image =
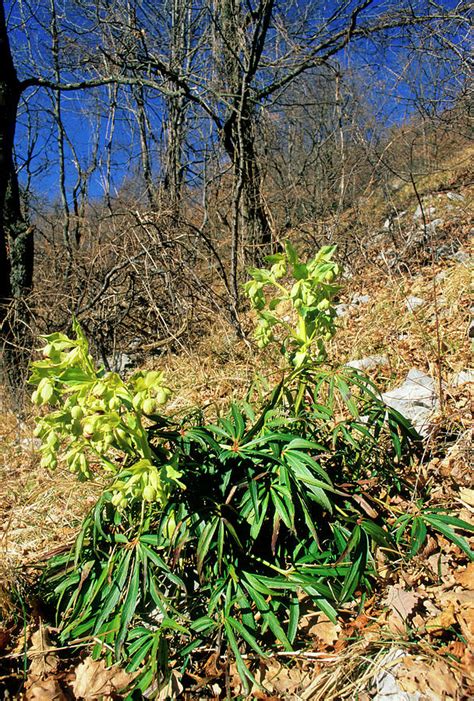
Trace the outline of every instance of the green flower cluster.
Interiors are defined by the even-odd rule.
[[[145,417],[153,417],[169,398],[171,392],[165,384],[163,373],[156,371],[142,371],[135,373],[126,384],[118,374],[97,369],[89,352],[87,341],[76,321],[73,326],[77,337],[73,340],[61,333],[54,333],[44,337],[43,359],[33,363],[30,381],[36,388],[32,395],[32,401],[39,406],[47,406],[50,411],[37,419],[35,435],[41,439],[41,466],[50,469],[56,468],[60,458],[68,468],[82,479],[92,478],[95,467],[113,474],[113,504],[123,509],[131,499],[165,502],[172,486],[178,484],[180,474],[172,464],[173,457],[164,445],[152,449],[144,423]]]
[[[281,345],[284,352],[295,367],[300,367],[308,361],[321,361],[326,357],[325,343],[331,339],[336,330],[335,321],[336,313],[332,302],[340,287],[334,283],[340,272],[340,267],[333,259],[336,246],[324,246],[314,258],[305,263],[300,261],[294,248],[287,242],[285,252],[266,257],[266,261],[271,264],[271,269],[249,269],[251,279],[244,285],[244,289],[258,315],[258,322],[255,332],[257,347],[264,348],[270,343],[279,341],[279,331],[282,338]],[[282,307],[286,309],[286,314],[280,313]]]

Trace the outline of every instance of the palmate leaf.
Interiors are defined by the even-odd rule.
[[[304,473],[308,479],[314,479],[314,475],[311,475],[311,471],[320,477],[328,486],[332,487],[332,481],[327,473],[316,460],[306,453],[299,450],[287,449],[282,452],[282,459],[287,462],[293,467],[305,472]],[[320,486],[320,482],[318,479],[318,483]]]
[[[294,531],[294,518],[295,514],[293,504],[290,498],[285,494],[283,499],[278,493],[278,485],[273,485],[270,491],[272,501],[278,515],[286,526],[290,531]]]
[[[250,646],[254,651],[258,654],[263,657],[267,656],[262,647],[258,644],[256,639],[252,633],[240,622],[235,618],[231,616],[227,616],[226,620],[230,625]]]
[[[206,524],[203,529],[199,539],[196,552],[197,556],[197,569],[199,575],[202,571],[204,561],[209,551],[210,544],[219,523],[219,518],[215,517],[214,519]]]
[[[297,595],[295,594],[291,599],[288,606],[289,613],[289,617],[287,633],[287,637],[290,643],[293,645],[297,634],[299,621],[300,617],[300,605],[299,600]]]
[[[290,651],[297,637],[302,593],[335,623],[338,604],[368,590],[373,569],[371,547],[378,545],[391,550],[394,542],[413,553],[419,550],[427,528],[434,528],[466,543],[456,531],[465,528],[462,523],[432,509],[419,516],[404,514],[388,534],[390,507],[378,502],[375,516],[355,502],[361,486],[353,487],[354,479],[383,475],[388,491],[396,481],[392,455],[398,454],[400,465],[411,445],[411,428],[379,402],[375,385],[350,369],[336,371],[308,366],[290,370],[263,405],[234,403],[224,417],[206,425],[203,410],[181,420],[157,418],[154,426],[142,427],[153,464],[162,467],[170,455],[186,489],[171,491],[167,502],[145,504],[138,498],[117,509],[112,504],[112,490],[107,490],[85,522],[76,544],[76,572],[66,558],[53,580],[62,610],[70,604],[63,626],[64,641],[74,635],[99,639],[96,652],[125,659],[129,670],[137,672],[135,695],[142,695],[153,682],[161,683],[170,657],[186,666],[187,656],[200,647],[230,651],[246,684],[253,680],[244,652],[263,655],[274,642]],[[131,441],[126,460],[115,473],[123,475],[137,460],[136,445]],[[348,418],[338,424],[336,437],[337,451],[331,451],[335,414],[341,411]],[[81,378],[74,374],[69,377],[71,392]],[[140,621],[159,627],[149,631]]]

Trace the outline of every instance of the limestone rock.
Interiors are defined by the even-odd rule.
[[[460,250],[459,250],[448,257],[452,258],[451,259],[458,263],[464,264],[469,262],[471,257],[467,252]]]
[[[466,199],[465,198],[462,194],[454,192],[448,192],[447,195],[448,199],[452,200],[453,201],[458,201],[462,202]]]
[[[423,306],[425,304],[425,300],[416,296],[409,296],[405,301],[407,309],[410,311],[413,311],[419,307]]]
[[[469,369],[467,370],[463,370],[458,372],[454,374],[451,380],[451,384],[454,386],[460,386],[465,384],[474,382],[474,370]]]
[[[379,366],[388,365],[389,362],[387,356],[377,355],[372,355],[374,356],[369,356],[359,359],[349,361],[346,365],[349,367],[359,370],[365,371],[374,369]]]
[[[370,300],[370,296],[368,295],[356,294],[352,296],[351,304],[354,304],[352,305],[364,304],[368,303]]]
[[[414,213],[413,218],[414,220],[421,219],[423,216],[423,212],[426,219],[430,218],[436,213],[436,209],[433,207],[423,207],[423,211],[420,205],[418,205],[418,206]]]
[[[386,405],[400,412],[403,416],[411,421],[418,432],[425,437],[428,435],[429,423],[429,419],[438,406],[438,401],[435,386],[435,382],[432,377],[421,371],[413,367],[409,372],[404,383],[399,387],[382,394],[382,399]]]

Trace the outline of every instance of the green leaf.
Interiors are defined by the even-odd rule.
[[[410,557],[413,557],[420,549],[422,545],[426,540],[427,532],[426,524],[421,517],[415,517],[412,523],[410,541],[411,539],[411,544],[409,554]]]
[[[424,521],[437,530],[461,549],[469,557],[470,561],[474,561],[474,554],[465,538],[456,534],[454,530],[444,522],[433,516],[424,516]]]
[[[142,663],[150,650],[153,644],[153,637],[148,637],[144,642],[140,638],[138,648],[132,652],[130,647],[129,654],[131,655],[128,663],[125,670],[129,673],[135,672],[139,667]]]
[[[354,530],[352,538],[358,543],[354,553],[355,557],[352,564],[351,568],[345,578],[341,594],[341,602],[347,601],[352,595],[361,582],[366,570],[369,550],[367,538],[363,530],[358,525]]]
[[[198,574],[201,573],[205,559],[209,551],[210,545],[215,532],[219,523],[219,518],[215,517],[213,520],[207,523],[204,528],[199,539],[196,552],[197,554],[197,566]]]
[[[122,645],[127,634],[129,625],[132,619],[140,599],[139,591],[140,573],[140,568],[139,561],[136,560],[130,577],[130,581],[125,601],[120,613],[120,620],[121,622],[119,632],[115,642],[115,655],[119,658]]]
[[[289,642],[293,645],[297,633],[300,615],[300,608],[298,596],[295,594],[292,598],[289,604],[289,619],[287,635]]]
[[[287,509],[287,505],[281,498],[278,494],[276,488],[272,486],[271,493],[271,497],[276,510],[281,519],[286,526],[290,531],[294,530],[294,526],[292,517]]]
[[[94,628],[95,632],[97,633],[113,611],[117,605],[121,597],[124,583],[128,573],[128,567],[132,554],[132,550],[128,550],[124,555],[122,562],[117,571],[116,578],[113,578],[110,585],[110,590],[100,610],[100,613],[96,624]]]
[[[248,680],[255,684],[257,682],[246,665],[240,652],[239,647],[232,628],[228,620],[224,620],[224,626],[227,639],[235,658],[237,670],[239,674],[243,687],[244,693],[249,694],[249,687]]]
[[[260,655],[263,657],[266,657],[264,650],[259,646],[254,636],[246,629],[244,625],[234,618],[227,615],[226,620],[232,627],[250,646],[253,649]]]

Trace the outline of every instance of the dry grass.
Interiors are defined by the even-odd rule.
[[[36,441],[33,435],[33,419],[31,415],[19,420],[11,411],[3,410],[1,414],[0,443],[1,448],[0,459],[0,554],[13,563],[23,563],[40,559],[51,550],[71,541],[83,516],[94,501],[101,487],[92,483],[79,484],[75,476],[63,470],[50,473],[40,467]]]
[[[343,362],[368,355],[384,354],[389,360],[387,368],[381,368],[379,375],[382,382],[399,379],[412,367],[416,366],[436,374],[440,360],[445,381],[454,372],[470,366],[470,344],[467,332],[470,314],[472,271],[466,263],[451,263],[446,266],[437,265],[413,274],[388,274],[385,278],[377,268],[369,269],[358,281],[357,292],[368,294],[370,298],[368,303],[355,306],[347,316],[340,319],[340,330],[333,341],[331,352],[338,361]],[[407,300],[411,295],[424,300],[424,304],[414,309],[409,308]],[[355,290],[347,285],[344,291],[348,302]],[[439,273],[444,275],[434,282]]]

